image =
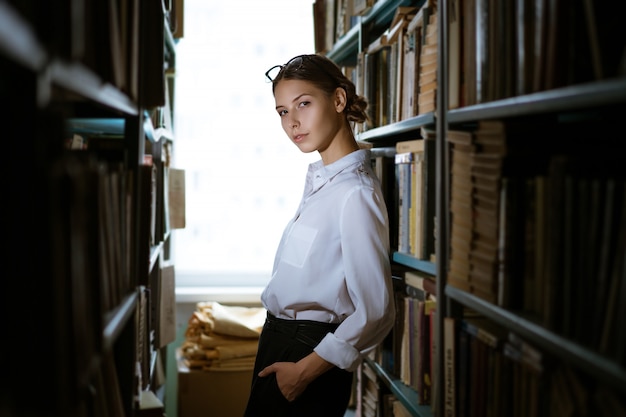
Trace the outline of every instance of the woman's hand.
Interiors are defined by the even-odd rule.
[[[276,362],[260,371],[258,377],[265,377],[275,372],[278,387],[285,398],[289,401],[293,401],[302,394],[308,385],[316,378],[333,367],[334,365],[326,361],[314,352],[295,363],[291,362]]]
[[[276,379],[278,387],[285,398],[290,402],[295,400],[306,389],[308,382],[301,380],[302,371],[298,368],[298,363],[288,362],[277,362],[263,369],[258,375],[261,377],[266,377],[272,373],[276,373]]]

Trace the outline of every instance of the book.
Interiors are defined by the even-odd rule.
[[[407,25],[403,33],[402,47],[401,51],[403,55],[402,60],[402,67],[400,79],[400,84],[402,91],[400,102],[400,120],[405,120],[416,115],[415,105],[417,94],[417,84],[416,75],[419,64],[419,29],[413,26],[413,21],[417,18],[417,14]]]
[[[35,281],[47,298],[55,300],[54,304],[43,304],[50,315],[50,327],[54,331],[48,346],[58,358],[58,367],[52,368],[57,381],[63,385],[67,398],[59,400],[60,405],[71,401],[89,384],[94,363],[93,359],[103,350],[102,341],[104,307],[101,303],[100,266],[98,239],[98,215],[99,211],[98,196],[98,174],[97,163],[90,155],[83,152],[71,152],[51,162],[46,178],[41,180],[50,196],[47,200],[47,216],[51,219],[49,231],[38,231],[46,236],[49,232],[51,238],[46,237],[52,270],[45,278],[51,287],[41,285],[40,281]]]
[[[375,2],[375,0],[353,0],[353,11],[355,15],[363,15],[371,9]]]
[[[324,23],[326,14],[325,7],[325,0],[315,0],[312,5],[313,23],[314,21],[314,47],[316,53],[326,53],[329,49],[326,44],[326,28]]]
[[[400,401],[396,399],[396,400],[393,401],[392,406],[392,410],[393,414],[390,414],[396,417],[411,417],[412,415]]]
[[[347,0],[336,0],[336,4],[335,31],[335,39],[339,39],[345,35],[349,31],[352,26],[352,2]]]
[[[432,381],[433,371],[430,366],[431,364],[431,357],[432,345],[430,324],[431,326],[431,313],[436,307],[436,302],[432,300],[426,300],[422,302],[418,302],[418,312],[417,316],[419,321],[419,333],[418,337],[419,351],[419,360],[417,368],[417,383],[416,388],[418,392],[418,403],[422,405],[430,404],[432,397]]]
[[[186,226],[186,201],[185,192],[186,188],[185,177],[185,170],[171,167],[168,170],[168,186],[167,186],[169,214],[169,226],[173,229],[184,229]]]
[[[142,417],[161,417],[164,415],[165,409],[164,405],[160,399],[156,395],[153,391],[149,390],[142,390],[139,395],[139,400],[138,415]]]
[[[462,81],[462,105],[467,106],[472,105],[477,103],[476,62],[477,62],[476,45],[477,30],[476,19],[476,0],[462,0],[462,18],[461,22],[462,28]]]
[[[426,188],[425,180],[427,172],[427,163],[423,150],[426,142],[422,139],[413,140],[401,141],[396,144],[396,166],[399,195],[399,241],[398,250],[420,259],[426,259],[424,247],[425,231],[425,218]]]
[[[444,343],[443,356],[444,372],[442,377],[444,382],[443,390],[444,396],[443,402],[444,404],[444,415],[449,416],[457,416],[457,396],[456,389],[457,385],[456,378],[457,373],[456,354],[456,337],[457,333],[456,324],[456,320],[452,317],[443,317],[443,337]]]
[[[175,288],[175,266],[171,262],[161,266],[160,276],[156,290],[158,296],[158,300],[156,308],[156,316],[155,320],[156,324],[155,347],[164,347],[176,339],[176,311]]]
[[[413,323],[413,311],[414,305],[412,297],[404,295],[400,298],[404,305],[402,309],[403,313],[402,324],[401,328],[392,330],[395,332],[399,332],[401,341],[396,353],[396,358],[399,364],[398,369],[399,370],[398,377],[403,383],[409,386],[411,386],[413,353],[412,348],[413,334],[414,328],[412,327]]]
[[[516,66],[517,81],[515,91],[517,95],[521,95],[530,93],[534,85],[533,75],[534,76],[535,41],[534,32],[535,19],[534,8],[535,2],[524,0],[515,0],[516,13],[515,26],[517,46],[516,44],[517,55],[515,60]]]
[[[415,139],[402,141],[397,142],[396,147],[396,153],[400,154],[401,153],[419,152],[423,152],[425,148],[425,141],[422,139]]]
[[[461,71],[462,55],[463,51],[461,43],[461,9],[462,11],[461,2],[464,0],[449,0],[448,23],[448,109],[457,109],[461,104]]]
[[[398,211],[398,251],[404,253],[410,253],[410,239],[409,232],[410,226],[409,222],[410,210],[410,169],[414,154],[410,152],[406,153],[396,154],[395,158],[396,174],[396,178],[398,193],[397,203]]]
[[[140,33],[139,37],[140,41],[139,50],[144,52],[141,55],[140,68],[151,69],[143,72],[143,76],[139,78],[139,87],[140,101],[145,108],[160,107],[164,106],[166,102],[165,95],[166,82],[165,77],[165,47],[151,47],[154,45],[165,45],[165,21],[164,10],[160,4],[149,4],[141,7],[141,20],[146,23],[140,25]]]

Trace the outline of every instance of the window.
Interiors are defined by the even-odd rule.
[[[301,196],[307,164],[319,158],[319,154],[303,154],[291,143],[282,129],[275,110],[271,87],[264,74],[272,65],[285,62],[293,56],[314,51],[312,0],[240,0],[235,2],[196,0],[185,0],[185,36],[177,43],[175,93],[175,131],[174,166],[186,170],[186,228],[173,233],[173,256],[177,273],[177,286],[264,286],[270,277],[274,253],[285,225],[296,209]]]

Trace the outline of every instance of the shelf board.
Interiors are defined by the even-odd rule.
[[[117,339],[123,328],[128,320],[132,315],[134,313],[137,301],[137,293],[133,292],[125,297],[117,307],[105,316],[105,327],[103,333],[103,340],[104,350],[109,350]]]
[[[72,133],[93,135],[94,136],[115,136],[120,138],[124,138],[125,118],[69,118],[67,121],[68,128]]]
[[[349,62],[351,61],[356,62],[356,57],[359,51],[359,44],[360,28],[366,25],[380,28],[390,24],[395,14],[397,7],[410,5],[415,2],[411,0],[384,0],[376,2],[369,12],[364,15],[358,23],[339,39],[336,42],[326,56],[337,63]],[[423,4],[426,0],[420,0],[419,5]]]
[[[498,323],[557,357],[562,358],[575,366],[584,370],[598,379],[604,381],[615,387],[622,387],[622,391],[626,391],[626,370],[617,363],[593,351],[556,334],[537,324],[523,318],[514,313],[501,308],[457,288],[447,285],[445,289],[445,295]]]
[[[393,261],[398,263],[431,275],[436,276],[436,264],[428,261],[420,260],[410,255],[400,252],[393,252]]]
[[[112,85],[105,83],[90,70],[79,63],[68,63],[56,60],[50,63],[49,68],[50,81],[53,84],[105,106],[129,115],[138,115],[138,110],[136,104],[126,95],[118,89]]]
[[[67,63],[56,59],[49,62],[45,49],[40,43],[31,27],[10,5],[0,2],[0,51],[34,72],[41,74],[41,81],[46,81],[103,105],[130,115],[136,115],[138,111],[136,104],[129,99],[123,92],[111,85],[104,83],[90,70],[78,63]]]
[[[413,389],[406,385],[397,378],[391,375],[382,368],[377,362],[367,359],[367,363],[371,366],[396,397],[404,406],[412,416],[419,417],[431,417],[433,414],[430,405],[418,405],[418,393]]]
[[[150,247],[149,272],[150,271],[152,271],[154,267],[158,264],[158,261],[162,251],[163,242],[159,242],[159,243],[155,245]]]
[[[377,1],[374,5],[369,13],[363,18],[363,24],[371,24],[377,27],[385,26],[389,26],[396,12],[396,9],[401,6],[408,6],[421,7],[425,2],[425,0],[421,0],[417,2],[417,5],[414,5],[415,1],[409,0],[387,0],[385,1]]]
[[[491,119],[535,115],[573,111],[618,104],[626,104],[626,78],[621,78],[597,82],[575,85],[484,103],[451,110],[447,114],[447,119],[451,124],[472,121],[479,119]]]
[[[168,52],[175,56],[176,52],[176,42],[172,33],[170,29],[169,24],[166,17],[164,25],[164,35],[165,47],[167,48]]]
[[[433,125],[435,122],[435,118],[434,113],[427,113],[415,117],[391,124],[371,129],[361,133],[357,136],[359,140],[368,141],[375,141],[380,139],[389,138],[405,134],[410,134],[419,133],[420,128],[424,126]]]
[[[157,143],[161,141],[174,141],[174,136],[171,130],[164,127],[154,127],[150,118],[146,117],[144,121],[144,129],[145,135],[150,142]]]
[[[34,32],[31,27],[10,5],[5,2],[0,2],[0,53],[5,54],[29,69],[36,72],[40,70],[45,66],[47,55],[44,48],[40,45]]]
[[[338,40],[330,51],[325,55],[335,62],[339,63],[352,60],[356,62],[356,56],[358,51],[359,35],[359,26],[358,24],[353,27],[343,36]]]

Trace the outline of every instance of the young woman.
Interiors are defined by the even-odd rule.
[[[283,128],[293,143],[303,152],[318,152],[322,159],[309,166],[302,199],[295,215],[287,225],[276,254],[271,280],[262,294],[262,301],[268,313],[260,339],[246,417],[331,417],[344,415],[351,395],[352,374],[367,353],[382,341],[394,323],[394,312],[389,255],[389,229],[387,212],[379,182],[372,171],[370,151],[359,148],[349,122],[363,122],[367,119],[365,99],[356,94],[354,85],[331,60],[319,55],[301,55],[290,60],[287,64],[275,66],[266,73],[272,82],[277,112]]]

